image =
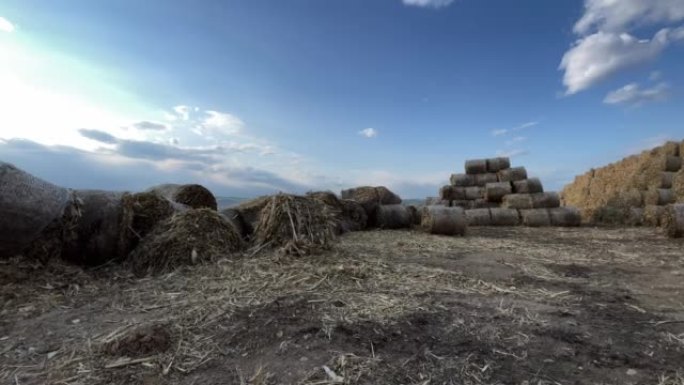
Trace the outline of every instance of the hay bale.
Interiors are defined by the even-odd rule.
[[[487,163],[486,159],[476,159],[474,160],[467,160],[465,164],[465,169],[467,174],[474,175],[479,174],[483,174],[487,173]]]
[[[402,200],[399,196],[391,191],[387,188],[383,186],[375,187],[378,193],[379,199],[379,203],[383,205],[388,205],[401,204]]]
[[[679,171],[682,167],[682,158],[678,156],[666,156],[665,159],[665,163],[664,170],[662,171],[671,172],[675,172]]]
[[[251,237],[253,234],[260,220],[262,211],[270,200],[271,196],[264,196],[243,202],[235,207],[238,211],[243,220],[244,226],[244,232],[247,237]]]
[[[342,211],[340,220],[341,224],[341,228],[343,232],[361,231],[367,228],[368,224],[368,217],[366,212],[362,205],[356,201],[343,199],[339,202],[341,203]]]
[[[672,188],[675,198],[678,203],[684,203],[684,170],[680,170],[679,172],[675,174],[672,184]]]
[[[483,198],[482,198],[471,201],[471,208],[473,209],[492,208],[499,207],[499,203],[494,202],[490,202]]]
[[[642,226],[644,222],[644,209],[640,207],[631,207],[629,211],[629,214],[627,219],[626,224],[632,226]]]
[[[240,250],[243,246],[242,239],[233,225],[217,212],[208,208],[201,208],[178,213],[158,225],[155,230],[142,240],[136,249],[132,251],[126,260],[126,264],[139,276],[169,272],[181,266],[214,261],[219,258],[229,256]]]
[[[476,201],[468,200],[458,200],[454,201],[451,201],[449,206],[452,207],[459,207],[465,209],[470,209],[475,208],[474,205],[477,200]]]
[[[501,206],[502,208],[519,209],[519,210],[526,209],[532,209],[534,204],[531,194],[510,194],[503,197]]]
[[[171,201],[193,208],[207,208],[217,211],[218,207],[217,201],[214,195],[206,187],[196,184],[187,184],[183,185],[175,184],[165,184],[149,188],[147,192],[155,193]]]
[[[329,248],[334,240],[336,231],[339,227],[337,215],[331,212],[327,206],[316,200],[306,197],[284,194],[279,194],[269,198],[261,214],[260,220],[255,230],[254,239],[256,247],[276,247],[286,254],[303,255],[321,251]]]
[[[499,208],[491,208],[490,211],[491,218],[491,222],[493,226],[516,226],[520,224],[520,218],[519,211],[515,209]]]
[[[629,207],[617,206],[609,206],[611,205],[601,207],[593,211],[592,216],[589,221],[594,224],[617,225],[623,225],[628,224],[631,212]]]
[[[376,222],[378,227],[382,229],[395,229],[410,228],[412,221],[411,215],[406,206],[399,204],[394,205],[380,205],[377,210],[376,215]]]
[[[508,195],[512,193],[512,186],[510,182],[499,182],[495,183],[490,183],[486,185],[485,190],[485,200],[489,202],[501,202],[504,196]]]
[[[498,171],[510,168],[511,163],[509,157],[499,157],[487,159],[487,168],[488,172],[493,173],[497,173]]]
[[[411,205],[406,206],[406,207],[410,215],[411,226],[412,225],[420,225],[421,223],[421,219],[422,215],[421,213],[416,206],[412,205]]]
[[[497,174],[500,182],[513,182],[528,179],[527,172],[525,167],[517,167],[515,168],[511,168],[500,170]]]
[[[513,192],[517,194],[527,194],[544,193],[543,186],[539,178],[531,178],[512,182],[513,184]]]
[[[451,204],[448,200],[444,200],[439,197],[428,197],[430,198],[426,198],[425,205],[426,206],[430,206],[434,205],[439,206],[443,206],[447,207]]]
[[[466,196],[465,187],[457,187],[449,185],[443,186],[440,190],[440,196],[441,200],[447,201],[460,200],[465,200]]]
[[[306,196],[312,199],[314,199],[330,207],[339,208],[341,205],[340,199],[338,198],[336,194],[330,191],[312,191],[306,193]]]
[[[234,227],[238,234],[244,239],[248,234],[246,230],[247,226],[240,212],[237,208],[227,208],[220,211],[219,210],[219,214]]]
[[[643,222],[645,226],[656,227],[660,227],[663,221],[663,218],[665,214],[666,208],[665,206],[649,205],[644,206],[643,218]]]
[[[576,227],[580,226],[582,222],[582,218],[580,213],[578,209],[574,207],[561,207],[557,208],[552,208],[548,210],[551,225],[559,227]]]
[[[450,185],[457,187],[468,187],[475,186],[475,176],[468,174],[452,174],[450,178]]]
[[[376,226],[375,221],[377,217],[376,212],[379,205],[384,204],[400,204],[401,200],[397,195],[393,193],[385,187],[381,187],[362,186],[360,187],[354,188],[342,191],[341,195],[343,199],[350,199],[358,202],[363,206],[366,211],[369,221],[368,225],[372,227]]]
[[[475,186],[484,187],[488,184],[490,183],[494,183],[498,182],[498,178],[497,174],[493,173],[487,173],[485,174],[480,174],[474,175],[475,179]]]
[[[533,204],[533,208],[537,209],[542,208],[556,208],[560,207],[560,198],[558,192],[546,192],[544,193],[530,194]]]
[[[672,189],[650,189],[644,193],[644,203],[647,205],[657,205],[662,206],[676,202],[674,193]]]
[[[529,227],[547,227],[551,225],[551,219],[549,214],[549,210],[544,208],[540,208],[537,209],[520,210],[520,213],[523,225]]]
[[[662,224],[668,236],[672,238],[680,238],[684,237],[684,204],[674,204],[669,206],[665,211],[663,217]]]
[[[465,210],[465,214],[467,221],[468,226],[492,226],[492,219],[490,209],[485,208],[483,209],[475,209]]]
[[[684,155],[680,151],[680,143],[675,141],[669,141],[662,145],[662,151],[665,155],[670,156],[680,156]]]
[[[444,207],[429,206],[423,208],[421,220],[421,226],[423,230],[431,234],[446,235],[465,235],[467,227],[467,218],[463,209],[455,207],[448,208]]]
[[[678,174],[675,172],[662,172],[662,177],[661,181],[660,188],[669,189],[673,188],[673,184],[675,177]]]
[[[46,228],[55,221],[62,217],[71,198],[68,190],[47,182],[21,170],[8,163],[0,162],[0,258],[12,257],[37,239]]]
[[[466,187],[465,190],[465,198],[466,200],[470,200],[483,199],[485,191],[484,188],[480,187]]]
[[[644,203],[644,194],[639,190],[634,188],[619,192],[616,198],[608,202],[608,205],[611,205],[619,207],[643,207]]]

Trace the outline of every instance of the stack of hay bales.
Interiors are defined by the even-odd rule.
[[[450,184],[441,188],[439,198],[428,198],[426,206],[443,206],[464,208],[469,226],[513,226],[522,224],[528,226],[578,226],[580,222],[579,211],[573,208],[562,207],[558,193],[554,192],[544,192],[543,186],[539,178],[529,178],[525,167],[511,167],[510,159],[505,157],[468,160],[465,165],[465,173],[451,175]]]
[[[402,204],[402,199],[386,187],[382,186],[362,186],[341,191],[341,195],[343,199],[357,202],[362,206],[366,213],[367,219],[366,227],[371,228],[394,229],[409,228],[416,222],[414,210]]]
[[[562,195],[563,202],[581,208],[584,221],[600,224],[662,226],[668,206],[678,202],[684,202],[684,171],[682,167],[684,151],[684,142],[668,142],[663,145],[597,169],[593,169],[583,175],[577,176],[573,182],[564,188]]]

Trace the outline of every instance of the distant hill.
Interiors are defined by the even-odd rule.
[[[235,206],[244,201],[248,200],[249,198],[227,197],[216,197],[219,209],[229,208],[230,207]]]

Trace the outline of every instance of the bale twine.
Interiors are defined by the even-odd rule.
[[[487,163],[486,159],[476,159],[474,160],[467,160],[465,164],[466,173],[471,175],[482,174],[487,173]]]
[[[512,186],[510,182],[499,182],[495,183],[490,183],[486,185],[485,190],[485,200],[489,202],[501,202],[504,196],[508,195],[512,193]]]
[[[531,194],[532,199],[533,203],[533,208],[537,209],[540,208],[556,208],[560,207],[560,198],[558,192],[546,192],[544,193]]]
[[[201,208],[178,213],[161,223],[155,230],[142,240],[136,249],[128,256],[126,263],[136,275],[141,276],[168,272],[182,266],[214,261],[219,258],[229,256],[240,250],[243,244],[240,236],[232,224],[216,211],[206,208]]]
[[[219,211],[220,215],[229,223],[233,226],[239,235],[244,239],[248,234],[246,230],[246,225],[239,210],[236,208],[227,208]]]
[[[671,172],[675,172],[679,171],[682,167],[682,158],[678,156],[666,156],[664,157],[665,161],[664,170],[662,171]]]
[[[491,208],[490,211],[491,218],[491,222],[493,226],[516,226],[520,224],[520,218],[519,211],[515,209],[499,208]]]
[[[257,226],[260,220],[262,211],[270,200],[270,196],[263,196],[241,203],[235,207],[238,211],[243,219],[245,236],[252,237]]]
[[[496,173],[488,173],[484,174],[480,174],[474,175],[475,179],[475,186],[484,187],[488,184],[490,183],[494,183],[498,182],[498,177]]]
[[[525,194],[544,193],[543,186],[539,178],[531,178],[512,182],[513,184],[513,192],[517,194]]]
[[[452,174],[450,178],[450,185],[457,187],[468,187],[475,186],[475,176],[468,174]]]
[[[416,206],[412,205],[411,205],[406,206],[406,207],[410,215],[411,221],[411,225],[420,225],[421,223],[421,217],[422,217],[421,213]]]
[[[484,198],[484,188],[480,187],[466,187],[465,190],[465,199],[468,200],[473,200],[480,199]]]
[[[665,206],[649,205],[644,206],[643,218],[643,222],[645,226],[654,227],[660,227],[662,223],[666,208]]]
[[[510,168],[501,170],[498,173],[498,178],[500,182],[513,182],[528,179],[526,169],[523,167],[518,167],[514,168]]]
[[[352,200],[343,199],[340,201],[342,206],[341,223],[343,232],[361,231],[367,228],[368,222],[368,217],[366,212],[361,204]]]
[[[475,208],[474,205],[476,201],[472,200],[454,200],[456,201],[451,201],[449,206],[452,207],[459,207],[465,209],[471,209]]]
[[[443,186],[440,190],[440,199],[445,201],[462,200],[466,200],[466,194],[465,189],[467,188],[461,187],[457,187],[449,185],[447,186]]]
[[[561,207],[557,208],[553,208],[548,210],[550,221],[552,226],[563,227],[578,227],[581,225],[582,219],[580,212],[577,208],[573,207]]]
[[[62,216],[70,198],[68,190],[52,184],[29,174],[8,163],[0,162],[0,258],[11,257],[35,241],[46,227]]]
[[[548,209],[529,209],[527,210],[520,210],[520,213],[523,225],[529,227],[547,227],[551,225],[551,220]]]
[[[499,207],[499,203],[494,202],[490,202],[483,198],[482,198],[471,201],[471,208],[474,209],[492,208]]]
[[[532,209],[534,203],[531,194],[511,194],[503,197],[501,207],[503,208],[520,209],[518,210],[528,209]]]
[[[660,188],[669,189],[673,188],[673,182],[677,173],[675,172],[663,172],[662,174],[662,178],[660,186]]]
[[[206,187],[196,184],[186,184],[182,185],[176,184],[165,184],[150,188],[146,192],[153,192],[171,201],[179,203],[195,209],[200,208],[208,208],[216,211],[218,207],[217,201],[214,195]]]
[[[644,193],[644,203],[647,205],[655,205],[662,206],[676,202],[674,193],[672,189],[650,189]]]
[[[487,168],[488,172],[495,173],[501,170],[510,168],[511,163],[509,157],[499,157],[487,159]]]
[[[680,238],[684,237],[684,204],[675,204],[668,206],[663,216],[663,222],[662,224],[668,236],[672,238]]]
[[[412,220],[411,215],[406,206],[399,204],[394,205],[380,205],[376,213],[376,222],[378,227],[382,229],[399,229],[411,227]]]
[[[428,197],[430,198],[426,198],[425,205],[426,206],[436,205],[437,206],[444,206],[448,207],[451,203],[447,200],[444,200],[439,197]]]
[[[464,209],[453,207],[449,208],[445,207],[439,207],[431,206],[429,207],[424,207],[422,211],[421,226],[423,230],[431,234],[444,235],[465,235],[467,227],[467,220]]]
[[[486,208],[484,209],[477,209],[465,210],[465,214],[467,221],[468,226],[492,226],[492,219],[490,209]]]

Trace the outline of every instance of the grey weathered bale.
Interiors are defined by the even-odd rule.
[[[527,172],[524,167],[518,167],[514,168],[510,168],[498,171],[498,178],[500,182],[513,182],[528,179]]]
[[[678,156],[666,156],[665,159],[664,171],[669,172],[675,172],[679,171],[682,167],[682,158]]]
[[[472,209],[493,208],[499,207],[499,203],[494,202],[490,202],[483,198],[479,198],[471,201],[470,200]]]
[[[239,235],[243,238],[247,236],[246,225],[239,210],[236,208],[227,208],[220,211],[220,215],[224,217],[224,219],[233,226]]]
[[[182,185],[178,184],[163,184],[148,189],[147,192],[152,192],[161,196],[169,200],[195,209],[202,208],[208,208],[214,210],[218,209],[217,201],[213,193],[205,187],[197,184],[186,184]]]
[[[680,238],[684,237],[684,204],[676,204],[668,206],[663,216],[663,222],[662,224],[665,230],[669,237],[674,238]]]
[[[465,209],[470,209],[474,208],[474,202],[476,201],[470,200],[457,200],[455,201],[451,201],[449,206],[454,207],[459,207]]]
[[[484,198],[484,188],[480,187],[467,187],[466,189],[465,187],[466,200],[471,200],[480,199]]]
[[[544,193],[531,194],[532,199],[533,203],[533,208],[555,208],[560,207],[560,198],[558,193],[554,192],[548,192]]]
[[[461,200],[465,200],[466,196],[465,187],[458,187],[449,185],[447,186],[443,186],[440,190],[440,199],[446,201]]]
[[[501,202],[504,196],[508,195],[512,193],[512,186],[510,182],[499,182],[495,183],[490,183],[486,185],[485,190],[485,199],[489,202]]]
[[[551,220],[548,209],[530,209],[528,210],[520,210],[521,219],[524,226],[533,227],[547,227],[551,225]]]
[[[644,206],[643,218],[643,222],[645,226],[656,227],[661,227],[665,214],[666,208],[665,206],[649,205]]]
[[[643,197],[645,205],[655,205],[662,206],[676,202],[675,201],[675,195],[672,189],[650,189],[644,193]]]
[[[539,178],[531,178],[523,180],[511,182],[513,183],[513,192],[517,194],[529,194],[540,193],[544,192],[542,183]]]
[[[487,163],[486,159],[477,159],[473,160],[467,160],[465,165],[466,173],[471,175],[487,173]]]
[[[361,204],[352,200],[342,199],[340,200],[341,208],[341,214],[340,224],[343,232],[361,231],[366,229],[368,225],[368,216],[365,210]]]
[[[501,206],[502,208],[523,209],[533,209],[533,200],[531,194],[511,194],[504,196]]]
[[[494,183],[498,182],[498,178],[497,174],[493,173],[488,173],[484,174],[480,174],[474,175],[475,179],[475,185],[477,186],[484,187],[488,184],[490,183]]]
[[[676,173],[674,172],[663,172],[662,174],[662,178],[660,188],[669,189],[673,187],[673,182],[676,175]]]
[[[450,185],[458,187],[466,187],[475,186],[475,176],[468,174],[452,174],[450,178]]]
[[[488,172],[495,173],[501,170],[505,169],[510,168],[511,163],[509,157],[499,157],[487,159],[487,166]]]
[[[421,225],[422,215],[421,211],[419,211],[417,207],[413,205],[407,205],[406,207],[410,215],[411,219],[411,224],[414,225]]]
[[[626,219],[626,224],[630,226],[642,226],[644,222],[644,209],[640,207],[631,207],[629,211],[627,221]]]
[[[431,206],[423,208],[422,214],[421,227],[427,232],[431,234],[446,235],[464,235],[467,228],[467,221],[464,209],[453,207],[448,208],[444,207]]]
[[[375,224],[382,229],[399,229],[411,227],[411,214],[405,205],[398,204],[393,205],[379,205],[376,214],[376,219]]]
[[[492,220],[491,216],[490,209],[472,209],[470,210],[465,210],[465,214],[468,222],[468,226],[492,226]]]
[[[520,218],[519,211],[515,209],[497,208],[490,208],[491,221],[493,226],[516,226],[520,224]]]
[[[574,207],[561,207],[559,208],[555,208],[549,209],[549,213],[550,221],[552,226],[565,227],[577,227],[581,225],[582,220],[581,215],[578,209]]]

